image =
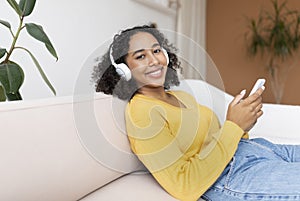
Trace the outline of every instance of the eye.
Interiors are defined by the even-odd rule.
[[[156,54],[160,53],[161,52],[161,48],[157,48],[156,50],[155,48],[153,52]]]
[[[138,60],[144,59],[145,57],[145,55],[143,54],[139,55],[135,58]]]

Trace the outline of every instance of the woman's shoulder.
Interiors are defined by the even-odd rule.
[[[131,98],[127,104],[127,111],[136,112],[140,112],[150,110],[154,106],[158,104],[156,99],[139,94],[136,94]]]
[[[156,115],[160,115],[164,111],[166,110],[165,105],[161,103],[161,102],[154,98],[149,97],[139,94],[137,94],[127,103],[125,116],[131,120],[131,121],[140,122],[147,122],[151,121],[151,120],[150,116]],[[149,117],[150,112],[151,114]]]
[[[136,94],[129,100],[128,105],[136,106],[134,107],[141,105],[143,106],[156,104],[157,100],[154,98],[149,97],[141,94]]]
[[[127,109],[129,109],[132,111],[137,111],[142,110],[140,111],[152,110],[154,107],[157,108],[157,106],[164,107],[162,108],[168,107],[168,104],[158,99],[147,96],[140,94],[135,94],[130,100],[127,105]],[[192,98],[193,97],[189,94],[183,91],[176,91],[170,90],[166,92],[172,94],[175,96],[179,99],[182,100],[191,100]]]

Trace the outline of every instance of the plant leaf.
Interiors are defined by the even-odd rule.
[[[7,1],[10,5],[16,12],[19,16],[22,16],[22,11],[19,6],[15,0],[7,0]]]
[[[19,90],[19,89],[23,83],[24,79],[24,73],[21,67],[17,64],[13,62],[9,61],[9,63],[6,63],[0,64],[0,81],[3,87],[5,88],[6,94],[10,93],[14,94],[18,92]]]
[[[31,14],[34,8],[36,1],[37,0],[20,0],[19,5],[20,9],[22,10],[23,16],[27,16]]]
[[[5,26],[10,29],[11,29],[11,26],[9,22],[5,21],[0,19],[0,24],[1,24]]]
[[[54,88],[48,79],[46,75],[42,69],[42,68],[37,60],[31,52],[25,48],[21,47],[16,47],[24,50],[25,50],[30,56],[38,69],[38,70],[42,77],[45,82],[51,90],[52,91],[55,96],[56,94],[56,92]]]
[[[6,49],[2,48],[0,48],[0,60],[6,53]]]
[[[6,97],[4,88],[1,84],[0,86],[0,102],[6,101]]]
[[[46,47],[51,54],[58,60],[58,57],[56,52],[48,37],[44,31],[42,27],[42,26],[32,23],[26,23],[25,26],[28,33],[30,35],[34,38],[42,42],[46,45]]]
[[[15,92],[17,93],[7,93],[6,96],[8,100],[9,101],[22,100],[22,97],[19,91]]]

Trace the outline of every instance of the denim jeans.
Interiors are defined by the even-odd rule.
[[[262,138],[248,140],[242,139],[234,156],[214,185],[202,196],[203,199],[209,201],[242,201],[246,200],[253,201],[275,201],[285,201],[296,200],[300,201],[300,146],[296,145],[282,145],[274,144]]]

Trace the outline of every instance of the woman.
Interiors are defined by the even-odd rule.
[[[180,200],[197,200],[201,197],[206,200],[220,201],[257,200],[300,200],[300,186],[298,170],[300,170],[300,151],[298,146],[278,145],[273,144],[263,139],[248,139],[248,132],[262,114],[262,94],[264,89],[260,88],[251,96],[244,98],[245,93],[238,94],[229,105],[225,122],[221,127],[215,113],[208,108],[197,103],[193,97],[185,92],[169,90],[171,86],[180,84],[176,72],[181,68],[173,47],[163,35],[157,29],[147,26],[138,26],[123,31],[115,36],[110,48],[94,71],[93,77],[96,81],[96,91],[115,95],[121,99],[128,100],[125,116],[128,136],[132,150],[147,168],[162,187],[173,196]]]

